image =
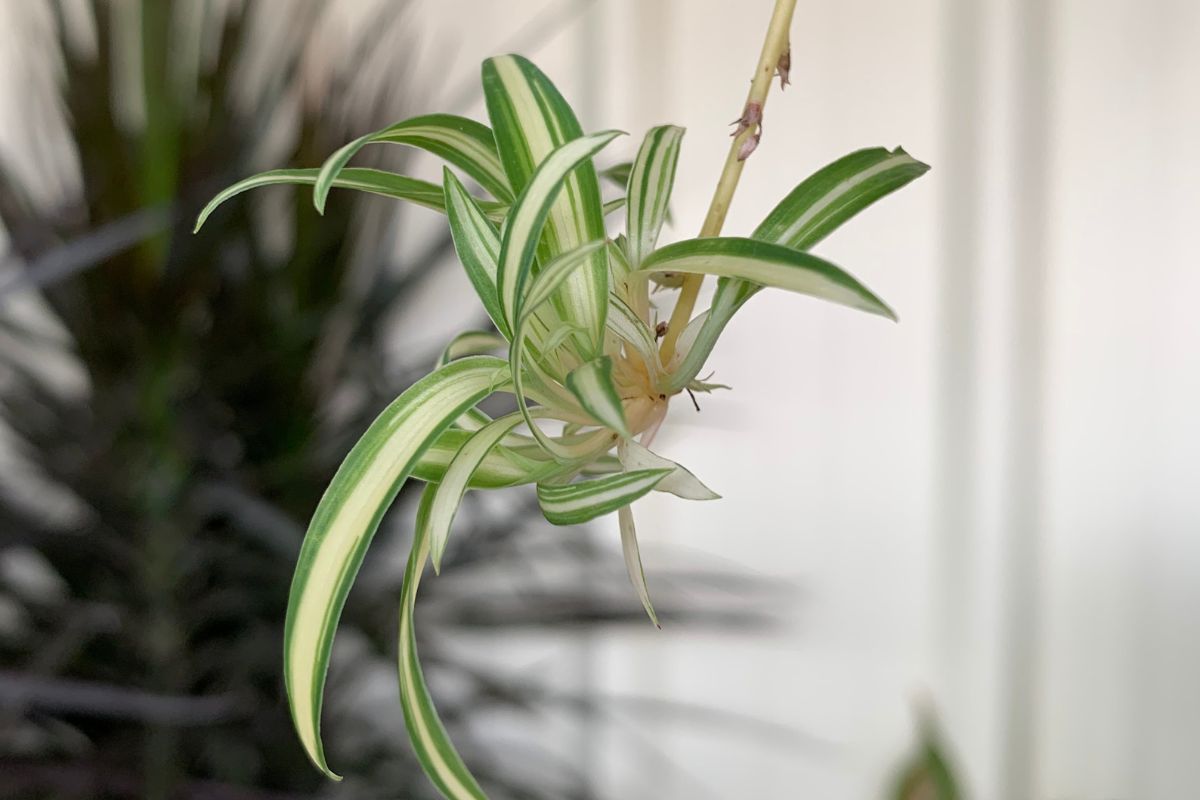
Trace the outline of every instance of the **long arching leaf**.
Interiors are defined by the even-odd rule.
[[[428,485],[422,494],[410,553],[405,572],[400,609],[399,634],[399,661],[398,665],[401,703],[409,735],[418,759],[430,780],[448,800],[486,800],[486,796],[454,747],[434,706],[419,663],[414,622],[414,609],[422,573],[428,557],[430,545],[426,522],[433,502],[434,486]]]
[[[429,182],[381,170],[366,168],[351,168],[343,170],[330,186],[367,192],[409,201],[442,212],[446,211],[442,189]],[[233,184],[214,196],[198,215],[193,231],[198,231],[215,209],[232,197],[252,189],[272,185],[315,185],[319,170],[311,169],[280,169],[260,173]],[[492,202],[485,202],[480,205],[481,212],[495,219],[502,219],[508,206]]]
[[[329,157],[322,166],[314,190],[314,204],[319,211],[323,211],[329,189],[352,157],[364,146],[374,143],[396,143],[420,148],[439,156],[461,169],[477,181],[499,201],[510,202],[513,195],[496,152],[495,142],[490,129],[481,123],[463,117],[447,114],[431,114],[410,119],[361,137],[345,145]]]
[[[507,381],[507,362],[492,357],[476,356],[451,362],[416,382],[381,413],[346,457],[320,502],[306,533],[293,579],[284,634],[284,674],[293,720],[304,748],[315,764],[330,777],[337,777],[327,766],[320,737],[320,715],[323,691],[334,632],[348,593],[381,518],[422,454],[456,418]]]

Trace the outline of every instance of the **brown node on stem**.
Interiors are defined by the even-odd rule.
[[[738,147],[737,160],[742,162],[751,155],[757,147],[761,139],[762,133],[763,108],[761,103],[752,101],[746,104],[742,116],[733,122],[738,126],[731,135],[736,137],[748,131],[751,133],[743,139]]]
[[[789,44],[788,48],[781,54],[776,66],[776,73],[780,79],[780,90],[783,91],[790,82],[789,74],[791,65],[791,49]]]

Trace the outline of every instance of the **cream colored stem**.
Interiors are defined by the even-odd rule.
[[[760,112],[765,105],[777,65],[789,46],[789,33],[796,0],[776,0],[761,53],[743,111],[744,116],[753,107]],[[758,134],[758,125],[751,124],[734,137],[699,236],[710,237],[719,235],[745,163],[744,158],[739,158],[741,148],[748,138]],[[677,339],[689,321],[703,280],[703,275],[686,275],[660,349],[663,364],[668,364],[674,355]]]

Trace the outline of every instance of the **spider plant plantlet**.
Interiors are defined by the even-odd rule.
[[[929,169],[900,149],[860,149],[818,170],[783,198],[749,237],[717,237],[738,172],[761,134],[762,105],[777,65],[786,76],[787,30],[793,2],[780,0],[755,80],[722,179],[703,237],[659,246],[684,129],[666,124],[648,131],[632,163],[599,174],[593,160],[620,132],[584,134],[571,108],[543,72],[521,56],[506,55],[485,60],[481,77],[490,125],[444,113],[418,117],[361,137],[334,153],[320,169],[276,170],[245,179],[217,195],[200,215],[197,228],[218,204],[250,188],[277,183],[310,184],[318,210],[332,188],[357,189],[406,200],[446,213],[457,255],[495,329],[465,332],[449,343],[436,368],[388,405],[349,453],[315,511],[298,560],[286,622],[284,668],[292,716],[301,741],[315,764],[331,778],[319,733],[322,696],[337,619],[381,518],[407,479],[424,481],[400,604],[400,699],[414,749],[433,784],[448,798],[484,798],[484,793],[448,739],[425,684],[417,657],[413,610],[426,561],[439,570],[459,503],[467,491],[534,484],[544,517],[555,525],[575,525],[615,511],[630,579],[650,619],[658,625],[641,565],[631,504],[653,490],[689,500],[712,500],[718,496],[685,468],[648,449],[675,396],[720,388],[698,377],[726,324],[762,287],[782,288],[894,320],[893,311],[855,277],[808,250],[849,218]],[[429,151],[447,161],[441,185],[347,164],[360,149],[372,143],[404,144]],[[720,278],[710,308],[694,318],[680,305],[665,332],[653,315],[649,289],[656,284],[679,285],[695,299],[695,285],[704,274]],[[477,408],[480,402],[497,392],[515,397],[516,411],[493,419]],[[600,192],[600,176],[620,175],[625,197],[605,205]],[[604,219],[623,202],[625,233],[610,238]],[[487,197],[471,193],[464,177]]]

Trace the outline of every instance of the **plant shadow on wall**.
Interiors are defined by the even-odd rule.
[[[279,665],[285,606],[304,527],[344,454],[374,417],[428,366],[436,351],[397,366],[388,322],[412,307],[421,281],[453,251],[448,234],[401,263],[392,253],[397,207],[386,200],[347,193],[331,196],[320,219],[306,198],[288,191],[228,203],[193,237],[190,223],[213,189],[264,164],[311,164],[355,134],[404,115],[403,15],[393,3],[348,46],[354,62],[334,60],[321,37],[323,3],[294,1],[283,19],[267,3],[196,17],[197,2],[94,3],[79,18],[42,5],[61,63],[61,94],[46,72],[34,71],[24,120],[37,135],[29,154],[0,161],[0,214],[9,242],[0,283],[0,386],[7,458],[0,500],[0,757],[4,797],[97,798],[433,797],[390,705],[381,709],[371,685],[393,696],[402,558],[382,559],[348,598],[325,719],[335,758],[354,778],[334,786],[310,768],[284,707]],[[620,562],[590,557],[581,538],[548,528],[529,496],[464,506],[462,527],[443,558],[447,576],[424,590],[431,629],[469,631],[473,639],[594,629],[643,620],[637,601],[622,591]],[[590,797],[571,754],[539,750],[548,714],[584,723],[597,713],[597,699],[482,669],[476,660],[430,636],[420,646],[446,724],[493,797]],[[763,611],[776,588],[692,566],[661,575],[659,613],[677,623],[743,629],[766,621]],[[511,769],[502,745],[480,737],[480,718],[513,717],[524,769]],[[380,553],[403,546],[411,530],[407,513],[382,529]],[[400,148],[375,155],[375,166],[402,167]],[[149,65],[140,76],[122,68],[131,48]],[[699,710],[656,704],[654,713],[689,715]]]
[[[554,525],[576,525],[616,511],[628,577],[651,622],[659,622],[644,575],[631,505],[654,490],[701,502],[719,497],[685,468],[648,449],[677,395],[728,389],[699,376],[727,323],[761,288],[781,288],[894,320],[893,310],[850,274],[809,250],[858,213],[929,170],[901,149],[860,149],[820,169],[782,199],[748,238],[719,235],[744,163],[759,143],[767,94],[775,76],[787,84],[793,0],[777,0],[754,76],[700,237],[657,247],[669,203],[683,130],[667,124],[648,131],[632,163],[617,170],[626,193],[605,203],[594,159],[620,132],[584,133],[573,111],[546,75],[521,55],[498,56],[483,61],[482,82],[490,126],[449,113],[414,117],[358,138],[334,152],[320,168],[278,169],[251,176],[220,192],[199,214],[196,228],[248,190],[283,182],[311,186],[314,208],[324,210],[333,189],[352,189],[401,199],[446,213],[458,257],[492,327],[460,334],[445,350],[437,367],[385,408],[346,457],[312,518],[300,552],[288,603],[283,664],[295,730],[314,764],[333,780],[321,728],[323,701],[335,632],[380,520],[410,476],[424,482],[403,585],[399,637],[400,702],[413,748],[430,780],[445,797],[484,800],[486,793],[453,742],[430,695],[418,655],[413,609],[427,561],[441,572],[456,512],[468,491],[535,484],[542,515]],[[361,149],[382,142],[424,149],[448,162],[440,185],[384,170],[348,166]],[[660,319],[649,293],[653,284],[680,290],[669,320]],[[704,275],[720,278],[709,310],[691,317]],[[494,395],[511,399],[517,408],[494,418],[479,406]],[[609,239],[605,217],[623,209],[625,231]]]

